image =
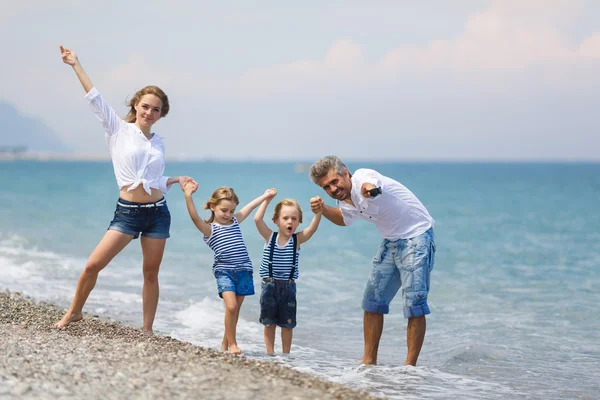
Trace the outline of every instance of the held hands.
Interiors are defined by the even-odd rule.
[[[61,55],[63,62],[71,66],[73,66],[80,62],[79,61],[76,54],[68,48],[64,48],[61,44],[60,49]]]
[[[264,192],[265,200],[270,200],[276,196],[277,194],[277,193],[276,189],[272,188],[268,189]]]
[[[310,199],[310,203],[311,209],[313,213],[318,214],[322,213],[324,208],[324,200],[319,196],[317,196]]]
[[[196,187],[197,186],[197,182],[194,181],[193,178],[192,178],[188,176],[179,176],[178,178],[178,182],[183,190],[184,185],[189,182],[193,182],[196,183]]]
[[[198,183],[190,179],[191,180],[184,182],[186,183],[181,184],[182,191],[183,191],[185,196],[188,197],[190,196],[197,191],[198,187]]]

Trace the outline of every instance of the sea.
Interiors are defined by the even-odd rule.
[[[374,225],[361,220],[348,227],[338,227],[324,219],[314,237],[302,247],[298,283],[298,319],[291,356],[282,356],[278,330],[275,357],[265,355],[262,326],[259,322],[259,295],[249,296],[242,306],[238,330],[238,343],[248,358],[274,362],[339,383],[393,399],[600,399],[600,163],[491,163],[477,162],[403,163],[362,161],[348,163],[349,169],[372,168],[403,183],[418,196],[435,220],[436,263],[432,274],[426,337],[417,367],[405,367],[406,327],[400,298],[395,299],[385,320],[377,367],[360,366],[363,344],[361,298],[374,254],[381,239]],[[119,193],[110,162],[16,160],[0,162],[0,289],[18,292],[68,308],[82,267],[110,223]],[[188,216],[182,191],[175,186],[166,197],[172,216],[172,226],[160,272],[160,300],[154,327],[156,332],[217,350],[223,335],[224,306],[211,271],[212,254]],[[237,191],[242,205],[261,195],[266,188],[277,188],[279,198],[296,198],[305,212],[305,227],[311,218],[309,198],[321,194],[331,206],[335,202],[309,180],[306,164],[291,162],[203,162],[169,162],[166,174],[193,176],[200,184],[194,200],[200,207],[218,186],[231,186]],[[83,311],[140,328],[141,324],[141,247],[136,239],[102,273]],[[260,285],[257,271],[264,243],[250,217],[241,227],[255,270],[255,286],[259,294]],[[266,213],[271,215],[275,200]]]

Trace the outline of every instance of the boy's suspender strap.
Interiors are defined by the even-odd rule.
[[[273,266],[272,268],[274,250],[278,234],[278,232],[273,232],[270,243],[270,251],[268,264],[269,270],[269,278],[273,278]]]
[[[293,280],[296,269],[297,246],[297,236],[295,232],[292,237],[293,239],[293,257],[291,273],[289,279],[289,280]]]

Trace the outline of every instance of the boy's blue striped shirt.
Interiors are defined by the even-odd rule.
[[[291,236],[283,248],[279,246],[276,240],[273,256],[273,262],[272,266],[273,270],[273,278],[276,280],[289,280],[293,264],[297,266],[296,267],[293,279],[296,280],[299,274],[298,271],[299,248],[296,253],[296,259],[293,261],[293,240]],[[263,254],[259,272],[260,276],[264,278],[269,276],[269,268],[268,264],[270,252],[270,244],[274,231],[263,249]]]

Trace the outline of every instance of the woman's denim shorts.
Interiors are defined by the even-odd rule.
[[[171,216],[165,198],[153,203],[137,203],[124,200],[119,198],[114,215],[114,217],[109,226],[108,230],[115,230],[129,235],[133,235],[135,239],[142,235],[150,238],[165,239],[170,237],[170,232]]]

